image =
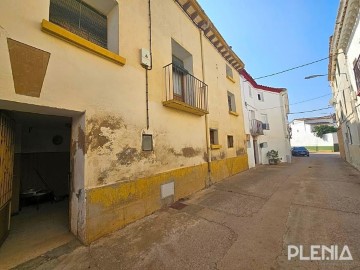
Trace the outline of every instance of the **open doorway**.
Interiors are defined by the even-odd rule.
[[[255,165],[258,165],[260,163],[259,160],[259,151],[257,139],[256,141],[254,138],[253,143],[254,151],[254,155]]]
[[[10,268],[40,255],[45,252],[71,241],[74,237],[70,232],[69,215],[70,173],[70,154],[72,118],[68,117],[48,115],[14,111],[4,111],[14,122],[13,132],[15,137],[11,205],[11,214],[9,235],[0,248],[0,268]]]

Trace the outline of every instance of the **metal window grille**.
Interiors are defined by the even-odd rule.
[[[50,6],[49,19],[51,22],[56,24],[75,34],[80,36],[102,47],[107,48],[107,17],[88,5],[80,0],[50,0]]]

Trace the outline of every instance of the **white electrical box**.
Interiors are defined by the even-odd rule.
[[[141,65],[148,67],[152,66],[151,65],[151,56],[149,50],[143,48],[140,50],[141,54]]]

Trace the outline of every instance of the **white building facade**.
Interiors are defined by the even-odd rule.
[[[275,88],[259,85],[255,81],[244,68],[241,72],[241,85],[243,101],[244,103],[243,108],[245,131],[247,135],[247,149],[249,168],[254,167],[258,164],[268,164],[268,159],[266,155],[268,151],[273,150],[278,151],[281,162],[291,162],[290,145],[290,136],[288,128],[288,123],[287,116],[289,112],[289,106],[287,90],[283,88]]]
[[[324,135],[321,138],[316,136],[314,132],[314,128],[321,125],[336,126],[336,124],[332,116],[323,116],[325,117],[302,118],[298,119],[294,119],[290,124],[292,134],[290,142],[292,147],[301,146],[306,147],[309,151],[316,152],[321,151],[338,152],[339,150],[338,138],[336,133],[329,133]]]
[[[339,138],[340,150],[344,159],[360,170],[360,82],[360,29],[359,25],[360,17],[360,2],[357,0],[341,0],[340,3],[333,36],[330,39],[330,51],[328,77],[332,88],[333,96],[331,102],[335,109],[336,113],[336,118],[339,128],[338,134]]]

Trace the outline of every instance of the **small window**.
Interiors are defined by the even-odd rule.
[[[355,79],[358,93],[360,90],[360,55],[357,60],[354,61],[354,69],[353,69],[354,71]]]
[[[50,0],[50,6],[49,19],[52,23],[56,24],[77,35],[92,42],[104,48],[108,48],[107,39],[107,17],[92,7],[88,5],[82,1],[76,0]]]
[[[218,130],[214,129],[210,129],[210,144],[214,145],[218,145],[219,144],[218,137]]]
[[[264,101],[264,97],[262,92],[258,92],[258,100],[260,101]]]
[[[349,144],[353,144],[352,136],[350,127],[348,126],[346,126],[347,131],[345,135],[346,135],[346,139],[348,143]]]
[[[226,76],[232,78],[233,78],[233,73],[232,68],[228,65],[226,63]]]
[[[233,136],[229,135],[227,136],[228,148],[233,148],[233,144],[234,146],[233,141]]]
[[[153,144],[152,135],[150,134],[143,134],[142,137],[142,150],[145,151],[152,151],[153,149]]]
[[[338,60],[338,57],[336,60],[336,66],[338,73],[339,77],[340,75],[340,68]]]
[[[236,112],[235,98],[234,94],[233,94],[229,92],[227,92],[228,102],[229,111],[234,112]]]

